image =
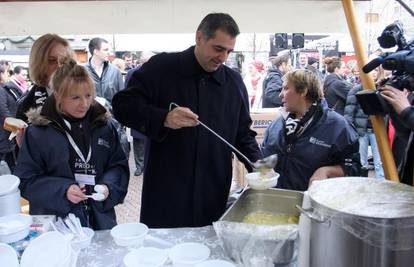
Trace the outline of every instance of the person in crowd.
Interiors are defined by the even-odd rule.
[[[67,40],[55,34],[48,33],[40,37],[33,43],[30,54],[29,61],[29,71],[30,77],[34,84],[18,101],[18,104],[16,113],[16,117],[27,122],[27,117],[25,113],[32,109],[34,109],[42,106],[47,98],[52,92],[48,85],[51,76],[58,66],[58,58],[64,56],[72,56],[73,52],[71,49]]]
[[[374,163],[375,173],[376,177],[384,179],[384,172],[375,136],[369,116],[365,114],[358,102],[355,94],[363,89],[362,85],[358,85],[351,89],[347,97],[344,116],[348,122],[352,124],[356,127],[359,137],[359,150],[361,165],[361,169],[362,173],[367,174],[369,169],[368,158],[368,150],[369,144],[371,147],[372,155]],[[375,70],[371,72],[375,81],[379,81],[383,79],[383,70],[381,66]]]
[[[299,69],[287,73],[285,77],[281,96],[284,108],[287,113],[287,117],[281,116],[275,119],[267,129],[261,148],[264,157],[274,154],[278,154],[278,162],[274,170],[280,174],[277,188],[306,191],[312,181],[334,177],[357,174],[359,170],[359,159],[354,158],[358,151],[358,135],[355,129],[340,115],[328,108],[324,99],[319,78],[312,71]]]
[[[14,91],[19,91],[21,95],[27,91],[27,82],[28,74],[27,69],[19,65],[13,68],[13,74],[9,79],[9,81],[4,85],[9,88],[13,88]]]
[[[109,229],[116,225],[116,217],[114,207],[122,202],[127,192],[129,177],[129,171],[127,159],[121,147],[115,127],[108,118],[109,114],[106,109],[95,101],[95,89],[93,81],[84,67],[79,65],[70,57],[59,58],[59,66],[51,79],[50,84],[53,94],[47,99],[42,108],[28,113],[31,125],[26,129],[14,174],[21,178],[20,189],[23,197],[30,201],[30,214],[36,215],[49,214],[64,217],[71,213],[75,214],[80,219],[83,226],[91,227],[96,230]],[[104,199],[96,200],[86,197],[94,192],[96,184],[101,186]]]
[[[298,57],[298,69],[306,69],[306,68],[308,65],[308,56],[305,52],[301,51],[303,52],[299,52]]]
[[[18,88],[14,87],[7,87],[7,83],[3,83],[7,78],[9,73],[4,67],[0,67],[0,126],[0,160],[3,160],[7,163],[10,170],[14,169],[16,159],[15,150],[15,143],[9,140],[10,132],[6,131],[3,127],[4,121],[6,117],[14,117],[16,112],[17,106],[17,99],[21,96],[21,92]]]
[[[124,59],[125,65],[125,70],[126,72],[130,70],[135,68],[136,67],[133,63],[133,57],[131,53],[129,52],[125,52],[122,56],[123,61]]]
[[[248,72],[243,80],[244,83],[247,89],[249,98],[249,103],[251,108],[256,108],[261,107],[262,97],[262,89],[263,77],[262,73],[264,70],[264,65],[261,61],[255,60],[248,64]]]
[[[337,57],[332,57],[330,58],[325,58],[324,62],[325,62],[327,72],[329,73],[325,78],[323,87],[324,89],[324,94],[326,98],[329,108],[331,108],[343,116],[347,96],[349,92],[353,85],[349,83],[343,77],[344,73],[345,65],[341,59]]]
[[[124,83],[122,75],[120,70],[116,67],[110,63],[108,61],[111,48],[110,44],[104,38],[97,37],[90,40],[88,48],[91,55],[92,55],[88,62],[85,66],[90,73],[92,78],[94,81],[96,89],[96,96],[105,98],[112,105],[112,99],[115,94],[124,88]]]
[[[145,135],[134,129],[131,129],[131,135],[133,138],[133,144],[134,160],[136,168],[135,173],[134,171],[134,176],[139,176],[143,174],[145,166],[145,159],[146,141],[147,139]],[[128,72],[125,79],[126,88],[130,87],[129,86],[129,82],[131,75],[135,72],[145,63],[153,56],[156,55],[150,51],[142,51],[139,64],[133,69]]]
[[[356,60],[349,60],[346,65],[346,67],[348,70],[349,74],[347,75],[345,75],[346,80],[355,87],[356,86],[360,84],[361,84],[360,76],[359,71],[358,65]]]
[[[392,124],[395,129],[395,134],[405,145],[405,152],[399,165],[399,176],[401,182],[410,185],[414,185],[413,176],[414,148],[413,142],[414,128],[414,106],[413,108],[414,99],[412,92],[414,85],[413,78],[411,77],[410,84],[413,88],[405,88],[404,90],[400,90],[390,85],[384,85],[382,88],[381,94],[388,103],[390,103],[393,109],[390,115],[392,120]]]
[[[164,53],[154,56],[137,71],[133,73],[126,89],[116,94],[113,100],[114,114],[120,122],[145,134],[149,139],[144,176],[142,198],[141,221],[151,227],[194,227],[208,225],[219,219],[225,210],[232,178],[232,151],[211,133],[199,125],[198,119],[208,125],[241,151],[253,162],[260,158],[260,152],[255,137],[255,133],[249,128],[252,122],[250,117],[247,91],[239,74],[223,64],[234,48],[239,29],[235,21],[230,15],[222,13],[210,13],[203,19],[197,29],[195,36],[196,45],[178,53]],[[251,168],[246,162],[246,167]]]
[[[9,79],[10,76],[11,76],[12,68],[12,62],[2,59],[0,59],[0,67],[4,68],[6,71]],[[7,80],[5,81],[8,81],[8,78]]]
[[[8,82],[8,81],[10,77],[8,72],[6,68],[6,67],[0,65],[0,87],[3,87],[6,82]]]
[[[126,70],[125,72],[126,65],[123,59],[119,58],[115,58],[112,62],[113,65],[120,70],[121,74],[126,74]]]
[[[280,107],[282,104],[281,100],[279,96],[282,89],[282,76],[288,72],[292,68],[291,63],[290,54],[283,54],[271,59],[272,66],[270,67],[266,76],[263,82],[262,107],[265,108],[271,108]]]
[[[323,80],[323,76],[321,72],[319,71],[318,64],[319,63],[317,58],[309,57],[308,58],[308,62],[305,68],[311,71],[317,75],[320,79],[322,82]]]

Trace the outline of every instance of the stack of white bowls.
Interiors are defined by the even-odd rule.
[[[20,213],[20,191],[18,187],[20,183],[20,179],[13,175],[1,175],[0,178],[0,217],[6,215]]]
[[[57,232],[46,232],[40,236],[30,242],[28,246],[23,253],[20,264],[20,267],[52,267],[56,266],[63,267],[76,267],[77,256],[78,256],[72,248],[70,241],[61,234]]]

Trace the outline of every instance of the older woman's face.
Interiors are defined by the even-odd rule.
[[[305,106],[306,100],[305,96],[299,94],[294,86],[291,82],[287,80],[288,81],[285,80],[283,84],[282,90],[280,94],[281,99],[286,111],[289,112],[295,113],[302,112]]]
[[[47,72],[48,77],[52,77],[50,76],[55,72],[58,67],[58,61],[59,57],[61,57],[65,55],[67,55],[68,48],[63,45],[58,43],[59,44],[55,44],[55,45],[50,52],[47,59],[48,63]]]

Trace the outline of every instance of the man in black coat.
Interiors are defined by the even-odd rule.
[[[198,119],[216,131],[246,155],[252,161],[256,161],[260,155],[254,132],[250,129],[251,121],[249,110],[247,91],[240,75],[223,64],[234,47],[239,30],[237,25],[231,16],[221,13],[214,13],[206,16],[199,25],[196,34],[196,46],[179,53],[160,54],[153,57],[132,75],[128,88],[116,94],[113,99],[114,115],[120,122],[145,134],[149,139],[144,175],[141,216],[141,221],[152,228],[169,227],[194,227],[208,225],[217,220],[224,213],[232,178],[231,152],[229,148],[213,135],[198,124]],[[173,103],[177,103],[180,107],[174,107]]]

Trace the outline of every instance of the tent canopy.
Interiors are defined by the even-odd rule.
[[[50,32],[61,34],[122,34],[145,33],[194,33],[200,21],[208,12],[225,12],[231,14],[238,23],[242,32],[255,32],[262,33],[271,32],[346,33],[347,27],[341,1],[310,1],[288,0],[225,0],[136,0],[134,1],[54,1],[0,2],[1,17],[0,30],[0,36],[29,35],[39,35]],[[357,10],[359,5],[367,5],[367,1],[356,1]]]

